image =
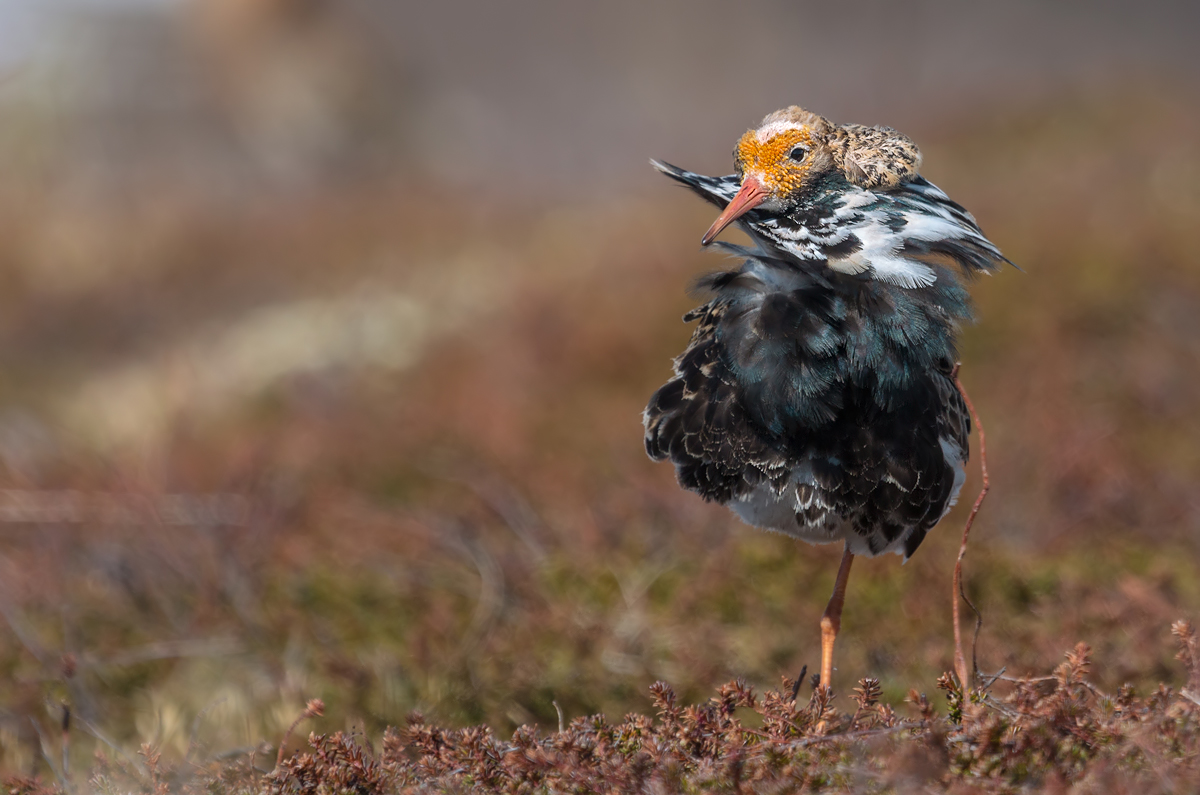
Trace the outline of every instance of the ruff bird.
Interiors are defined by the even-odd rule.
[[[913,141],[891,128],[838,123],[794,106],[773,113],[739,139],[734,154],[736,174],[709,178],[654,160],[653,166],[723,210],[700,241],[706,246],[735,221],[750,238],[751,246],[717,243],[742,261],[738,268],[705,276],[699,283],[711,299],[683,317],[697,324],[686,350],[674,361],[674,376],[652,396],[644,414],[645,446],[652,459],[672,461],[681,486],[728,507],[745,522],[814,543],[844,543],[844,554],[822,622],[821,685],[829,687],[847,580],[854,556],[894,552],[908,558],[955,502],[964,480],[972,423],[955,379],[957,329],[973,315],[964,280],[1008,262],[964,208],[919,174],[921,155]]]

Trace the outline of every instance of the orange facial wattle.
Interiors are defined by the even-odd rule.
[[[746,213],[771,199],[783,200],[799,191],[811,166],[806,158],[796,158],[791,155],[799,145],[806,153],[813,147],[813,139],[808,129],[801,127],[786,127],[763,137],[757,130],[748,131],[740,140],[735,151],[735,160],[742,179],[741,188],[702,238],[702,245],[709,245],[723,229]]]
[[[798,190],[809,168],[808,164],[791,159],[791,152],[798,146],[812,147],[814,142],[808,130],[803,128],[792,128],[782,130],[764,141],[759,139],[757,131],[750,130],[739,140],[736,150],[736,162],[742,174],[754,174],[769,193],[777,197],[784,197]]]

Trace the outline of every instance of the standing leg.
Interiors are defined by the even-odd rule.
[[[833,649],[837,634],[840,628],[840,621],[850,569],[854,556],[847,543],[837,575],[833,592],[821,621],[822,639],[822,659],[820,679],[820,685],[824,687],[832,687]]]

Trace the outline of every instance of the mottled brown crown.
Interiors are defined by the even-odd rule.
[[[836,126],[829,138],[829,144],[834,161],[851,183],[870,190],[893,188],[917,176],[922,158],[918,147],[910,138],[889,127],[846,124]]]
[[[826,118],[797,106],[790,106],[767,115],[758,128],[747,134],[739,144],[739,157],[743,163],[753,161],[766,166],[767,182],[786,190],[792,188],[803,179],[804,174],[785,162],[786,152],[796,143],[814,145],[812,159],[803,172],[818,173],[828,167],[838,168],[852,184],[871,190],[889,190],[917,176],[921,161],[920,151],[913,141],[890,127],[877,127],[854,124],[834,124]]]
[[[759,130],[774,126],[797,126],[806,128],[815,135],[823,135],[835,126],[826,118],[794,105],[773,112],[767,115],[759,126]]]

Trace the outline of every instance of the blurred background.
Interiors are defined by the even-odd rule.
[[[758,532],[675,486],[672,469],[646,460],[639,413],[688,339],[689,283],[727,262],[697,245],[714,212],[649,169],[652,155],[709,174],[729,173],[735,139],[774,108],[797,103],[837,120],[896,126],[920,142],[927,176],[973,211],[990,237],[1021,267],[974,284],[981,322],[963,332],[963,376],[987,428],[992,486],[967,556],[967,586],[985,617],[978,658],[982,671],[1045,672],[1079,639],[1094,645],[1101,684],[1174,682],[1170,621],[1200,614],[1200,71],[1195,3],[961,3],[633,2],[315,0],[2,0],[0,21],[0,771],[64,778],[85,769],[95,751],[130,759],[143,741],[175,760],[234,753],[279,740],[310,697],[324,698],[327,714],[306,728],[379,733],[414,710],[451,727],[486,721],[502,736],[524,722],[555,726],[558,716],[650,710],[647,685],[664,678],[691,700],[740,675],[760,690],[819,662],[818,624],[841,552]],[[963,516],[961,505],[906,566],[892,557],[856,563],[839,648],[838,689],[873,674],[893,704],[951,667],[950,574]],[[65,753],[60,721],[73,714]]]

